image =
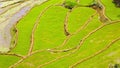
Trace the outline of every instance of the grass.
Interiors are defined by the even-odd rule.
[[[19,60],[20,58],[12,56],[2,55],[0,55],[0,68],[7,68],[11,65]]]
[[[71,34],[69,36],[65,36],[64,29],[64,25],[66,16],[69,11],[69,10],[61,6],[57,6],[54,4],[60,4],[64,2],[61,0],[59,2],[54,0],[50,0],[50,1],[44,3],[40,5],[35,6],[26,16],[21,19],[17,25],[18,33],[18,41],[16,47],[9,52],[22,55],[22,57],[27,57],[25,58],[21,58],[24,60],[19,63],[18,60],[21,59],[16,57],[0,55],[0,68],[6,68],[9,66],[13,65],[17,68],[35,68],[39,67],[48,68],[69,68],[71,65],[71,68],[73,67],[78,68],[108,68],[110,64],[120,64],[120,57],[119,53],[120,41],[118,41],[118,40],[114,43],[108,48],[106,48],[108,44],[109,44],[116,39],[120,37],[120,26],[120,22],[108,25],[105,25],[107,23],[103,23],[98,19],[99,15],[94,9],[86,7],[81,7],[73,8],[73,9],[68,16],[68,21],[66,25],[67,27],[68,25],[68,30]],[[120,19],[118,16],[119,14],[119,10],[120,8],[116,8],[113,3],[112,5],[112,0],[108,1],[109,0],[102,0],[102,3],[105,7],[105,15],[113,21],[116,21]],[[34,25],[35,27],[36,19],[38,18],[39,14],[43,12],[43,10],[47,7],[49,7],[42,15],[38,20],[39,22],[35,31],[33,34],[34,38],[33,39],[34,41],[31,40],[31,36]],[[86,5],[92,3],[92,0],[81,0],[79,4]],[[63,51],[63,50],[72,48],[80,46],[81,44],[81,47],[75,50],[77,51],[72,50],[64,52]],[[31,42],[34,42],[33,46],[32,51],[29,56],[28,53],[30,48]],[[100,53],[96,55],[100,50],[104,49],[105,47],[106,49]],[[8,60],[8,65],[4,66],[5,65],[7,60]],[[101,25],[102,27],[103,28],[98,29]],[[53,50],[57,50],[56,54]],[[75,2],[75,0],[71,1]],[[52,4],[50,8],[49,6]],[[13,64],[17,63],[17,65]],[[82,41],[83,43],[79,42]],[[103,27],[104,24],[105,26]]]
[[[24,55],[27,54],[27,53],[29,49],[30,42],[30,38],[33,26],[38,16],[41,11],[42,10],[46,7],[50,5],[52,4],[50,3],[56,3],[58,2],[51,0],[53,1],[49,1],[41,5],[35,6],[22,20],[21,19],[17,25],[18,30],[19,32],[18,37],[18,39],[19,37],[18,42],[16,46],[11,52],[22,54]]]
[[[63,26],[64,28],[63,24],[64,26],[64,20],[66,13],[68,10],[64,9],[66,8],[54,6],[52,7],[51,8],[47,10],[47,13],[46,11],[42,17],[41,17],[39,26],[38,27],[36,30],[35,35],[35,45],[34,50],[42,49],[46,49],[55,47],[61,44],[65,38],[64,31]],[[55,13],[56,12],[58,13]],[[54,38],[55,37],[57,38]]]
[[[112,0],[106,1],[108,0],[101,0],[104,5],[105,5],[106,11],[106,15],[112,20],[119,20],[120,19],[120,15],[119,12],[120,12],[119,8],[116,8],[114,4],[113,5]],[[112,10],[111,11],[111,9],[112,9]]]
[[[116,42],[114,45],[111,46],[109,49],[102,53],[102,54],[100,54],[97,56],[83,63],[77,67],[83,67],[83,66],[88,67],[89,66],[91,68],[96,66],[96,67],[102,67],[102,68],[105,68],[108,67],[109,64],[116,64],[116,63],[119,63],[119,57],[120,55],[118,53],[119,52],[118,46],[119,47],[119,43],[120,41]],[[91,63],[91,64],[88,64],[88,63]],[[100,57],[101,59],[99,59]],[[99,60],[97,60],[98,58]],[[87,66],[85,66],[87,64]],[[113,52],[113,51],[115,51]],[[97,61],[96,61],[97,60]],[[99,63],[99,64],[98,63]]]

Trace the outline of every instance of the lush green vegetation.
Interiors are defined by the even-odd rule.
[[[82,5],[89,5],[94,1],[92,0],[80,0],[80,2],[79,3],[74,0],[69,0],[65,1],[61,0],[51,0],[39,5],[35,6],[32,10],[30,10],[28,14],[21,19],[17,25],[18,33],[18,39],[17,44],[8,54],[0,55],[0,68],[6,68],[10,67],[21,68],[42,68],[40,67],[47,68],[76,68],[108,68],[111,66],[115,68],[116,67],[114,66],[119,67],[120,61],[120,33],[120,21],[117,20],[120,20],[120,8],[115,7],[115,6],[112,2],[112,0],[101,0],[100,3],[105,10],[101,11],[103,10],[98,11],[97,9],[91,9],[93,8],[83,6],[79,7],[75,7],[77,4]],[[102,15],[109,19],[111,21],[104,23],[99,20],[101,16]],[[68,32],[71,34],[67,36],[65,34],[65,26],[67,26]],[[72,8],[71,13],[68,8]],[[66,5],[64,6],[58,6],[62,4]]]
[[[64,7],[70,9],[71,9],[78,5],[76,2],[69,1],[65,1],[63,4]]]

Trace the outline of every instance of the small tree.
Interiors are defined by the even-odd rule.
[[[63,4],[64,7],[68,9],[70,9],[74,8],[77,4],[76,2],[67,1],[66,0]]]

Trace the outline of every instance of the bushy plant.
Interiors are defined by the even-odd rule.
[[[120,68],[120,64],[116,64],[115,63],[114,68]]]
[[[76,2],[69,1],[65,1],[63,4],[64,7],[70,9],[74,8],[77,4]]]

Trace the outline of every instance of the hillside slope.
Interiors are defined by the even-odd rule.
[[[50,0],[38,5],[34,6],[22,19],[18,21],[19,22],[15,25],[14,25],[17,30],[17,32],[12,32],[16,35],[12,37],[14,39],[10,42],[15,45],[9,52],[0,54],[0,68],[111,68],[111,67],[115,68],[115,67],[119,68],[120,66],[120,36],[120,12],[120,8],[115,6],[112,2],[112,0],[95,0],[97,1],[89,0],[66,0],[66,4],[64,0]],[[10,29],[12,30],[14,31],[14,29]]]

